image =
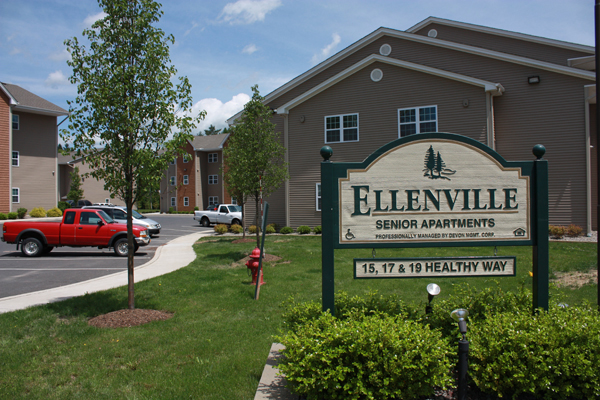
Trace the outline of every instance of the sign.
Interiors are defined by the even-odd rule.
[[[500,276],[514,276],[516,272],[516,257],[511,256],[507,257],[455,257],[435,258],[360,258],[354,259],[354,279],[409,278],[430,277],[434,278],[449,277],[477,277]]]
[[[430,138],[409,142],[390,149],[379,156],[364,168],[347,170],[347,176],[338,179],[339,193],[339,244],[359,243],[367,245],[374,243],[451,242],[514,240],[531,240],[530,213],[530,177],[522,174],[520,168],[506,166],[487,152],[468,143]]]

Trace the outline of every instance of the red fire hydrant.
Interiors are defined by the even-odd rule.
[[[250,258],[245,265],[252,271],[252,285],[256,285],[260,258],[260,248],[255,248],[250,256]],[[261,273],[260,281],[260,285],[265,284],[263,277],[264,273]]]

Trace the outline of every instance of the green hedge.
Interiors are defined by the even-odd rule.
[[[342,321],[327,313],[321,314],[318,318],[300,326],[297,331],[278,338],[286,347],[284,351],[285,357],[279,367],[294,391],[311,399],[415,399],[432,393],[435,387],[446,387],[451,381],[451,366],[448,355],[450,348],[439,332],[431,330],[426,325],[381,313],[369,315],[354,310]]]

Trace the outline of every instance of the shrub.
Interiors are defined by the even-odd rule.
[[[316,234],[320,234],[322,233],[322,229],[321,226],[316,226],[313,228],[313,232]]]
[[[577,237],[582,235],[583,234],[583,230],[581,227],[571,224],[566,229],[566,235],[570,237]]]
[[[286,227],[281,228],[280,233],[283,234],[289,234],[293,233],[293,229],[290,227],[284,226]]]
[[[251,234],[257,234],[255,233],[260,232],[260,228],[255,225],[251,225],[248,229],[248,232]]]
[[[269,227],[274,227],[272,228],[276,231],[274,232],[278,232],[280,229],[279,225],[276,223],[272,223],[266,226]]]
[[[30,216],[35,218],[39,218],[46,217],[46,211],[44,208],[40,207],[35,207],[37,208],[32,209],[30,213]]]
[[[47,216],[50,217],[59,217],[63,215],[63,213],[59,208],[55,207],[47,211]]]
[[[27,213],[27,209],[25,208],[19,208],[17,211],[18,217],[19,219],[23,219]]]
[[[318,319],[299,326],[298,330],[277,338],[286,348],[284,352],[285,357],[279,365],[280,371],[284,374],[293,391],[308,398],[329,399],[412,399],[433,394],[434,387],[446,387],[450,382],[451,365],[447,355],[451,351],[447,342],[442,339],[440,333],[424,325],[383,314],[366,315],[354,311],[343,321],[327,313],[321,314]]]
[[[18,217],[18,213],[16,212],[9,212],[7,216],[9,220],[10,219],[17,219]]]
[[[196,205],[194,208],[194,211],[198,211],[199,209],[198,205],[197,207]]]
[[[272,234],[276,233],[276,228],[271,225],[267,225],[266,229],[266,233],[268,234]]]
[[[311,232],[311,228],[307,226],[300,226],[297,228],[297,232],[301,234],[309,234]]]
[[[600,353],[598,349],[600,345],[600,317],[596,311],[591,308],[564,308],[554,307],[548,312],[541,311],[533,316],[529,313],[506,312],[490,314],[486,320],[472,325],[470,336],[472,350],[469,356],[469,374],[480,389],[485,392],[492,392],[501,397],[515,398],[520,394],[526,394],[538,399],[596,399],[600,397],[600,373],[597,367],[600,363]]]
[[[562,226],[556,226],[550,225],[549,228],[549,233],[552,238],[563,238],[566,232],[566,228]]]
[[[228,232],[228,226],[224,224],[219,224],[214,227],[214,231],[219,234],[223,234]]]
[[[229,229],[232,233],[239,234],[243,232],[243,227],[237,224],[236,224],[229,226]]]
[[[7,215],[3,213],[0,213],[0,220],[7,220]]]
[[[63,201],[59,201],[57,206],[64,214],[64,211],[70,207],[69,204],[69,203]]]
[[[167,211],[171,214],[175,213],[174,212],[174,207],[169,207],[169,211]]]

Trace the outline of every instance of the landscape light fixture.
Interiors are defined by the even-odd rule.
[[[528,83],[531,84],[536,84],[540,83],[540,77],[538,76],[530,76],[532,77],[528,77]]]
[[[456,309],[451,312],[451,317],[458,322],[459,329],[462,335],[462,339],[459,340],[458,351],[458,383],[457,387],[458,391],[457,400],[466,400],[467,388],[468,358],[469,346],[469,342],[466,340],[467,326],[465,318],[469,315],[468,311],[465,309]]]
[[[426,307],[426,314],[431,314],[432,310],[431,302],[435,296],[439,295],[441,289],[440,289],[439,285],[438,285],[434,283],[429,283],[431,284],[428,284],[426,289],[428,293],[428,304]]]

